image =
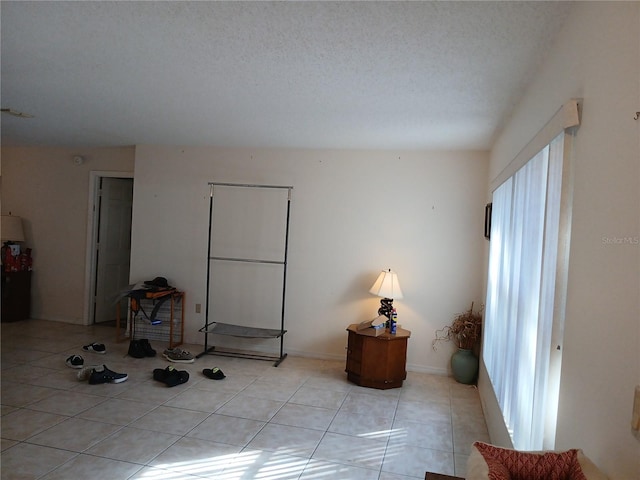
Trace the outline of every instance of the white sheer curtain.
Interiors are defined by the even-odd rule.
[[[561,203],[564,142],[564,132],[546,146],[496,189],[493,194],[490,252],[483,351],[483,359],[515,448],[527,450],[543,449],[543,438],[553,438],[555,432],[549,432],[550,427],[555,429],[555,412],[549,412],[549,396],[558,394],[547,390],[554,321],[563,321],[554,312]],[[548,415],[553,415],[553,425],[549,426]]]

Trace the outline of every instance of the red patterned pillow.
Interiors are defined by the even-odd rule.
[[[520,452],[515,450],[502,448],[479,442],[473,443],[484,459],[489,469],[488,479],[493,480],[587,480],[578,461],[578,450],[574,449],[563,452],[546,452],[542,453]]]

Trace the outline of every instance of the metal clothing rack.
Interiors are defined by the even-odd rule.
[[[206,285],[207,291],[205,307],[205,324],[199,331],[205,333],[204,350],[195,357],[199,358],[206,354],[274,361],[275,368],[288,356],[284,351],[286,286],[290,211],[292,186],[286,186],[226,183],[210,182],[209,218],[207,264],[207,280]],[[279,260],[272,260],[256,258],[243,258],[219,256],[212,256],[212,242],[214,195],[215,186],[222,187],[232,187],[262,189],[287,189],[286,216],[283,258]],[[210,319],[210,290],[212,275],[212,265],[213,261],[238,262],[244,263],[282,265],[283,273],[280,319],[280,329],[257,328],[219,322]],[[224,335],[248,338],[279,338],[279,355],[270,355],[238,350],[221,349],[209,344],[209,334]]]

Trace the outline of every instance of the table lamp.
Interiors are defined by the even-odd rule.
[[[1,215],[1,230],[0,237],[5,247],[10,247],[12,255],[16,256],[20,254],[20,246],[15,244],[14,242],[24,242],[25,240],[21,217],[10,215]]]
[[[397,274],[390,269],[381,272],[376,281],[369,291],[370,293],[380,297],[382,297],[380,309],[378,311],[378,315],[384,315],[389,319],[391,319],[393,299],[402,299],[403,297],[402,291],[399,284]]]

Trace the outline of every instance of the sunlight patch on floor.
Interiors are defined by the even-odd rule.
[[[367,438],[377,440],[386,440],[395,434],[393,430],[383,430],[379,431],[371,432],[359,434],[358,436],[362,438]]]
[[[234,461],[239,454],[229,454],[200,460],[195,460],[154,465],[155,470],[151,470],[143,474],[141,478],[148,480],[168,480],[179,477],[174,476],[183,474],[198,475],[217,474]]]
[[[340,478],[341,472],[345,473],[352,467],[318,459],[311,459],[293,456],[281,451],[273,452],[258,450],[253,450],[235,454],[230,454],[199,460],[167,463],[155,465],[153,469],[145,472],[140,478],[147,480],[171,480],[178,479],[181,475],[208,476],[215,475],[216,480],[237,480],[249,478],[257,480],[284,480],[298,478],[304,470],[306,479],[330,479]],[[380,447],[352,451],[353,467],[366,468],[366,464],[373,460],[381,458],[385,453],[386,443],[380,443]],[[400,430],[384,430],[362,435],[363,438],[386,439],[391,435],[398,437],[404,436]]]
[[[172,480],[186,474],[195,476],[214,475],[217,480],[235,480],[245,478],[250,478],[258,480],[282,480],[298,478],[310,459],[299,457],[295,457],[276,452],[266,452],[257,450],[237,454],[223,455],[206,459],[194,461],[177,462],[155,465],[155,469],[144,473],[140,478],[147,480]]]

